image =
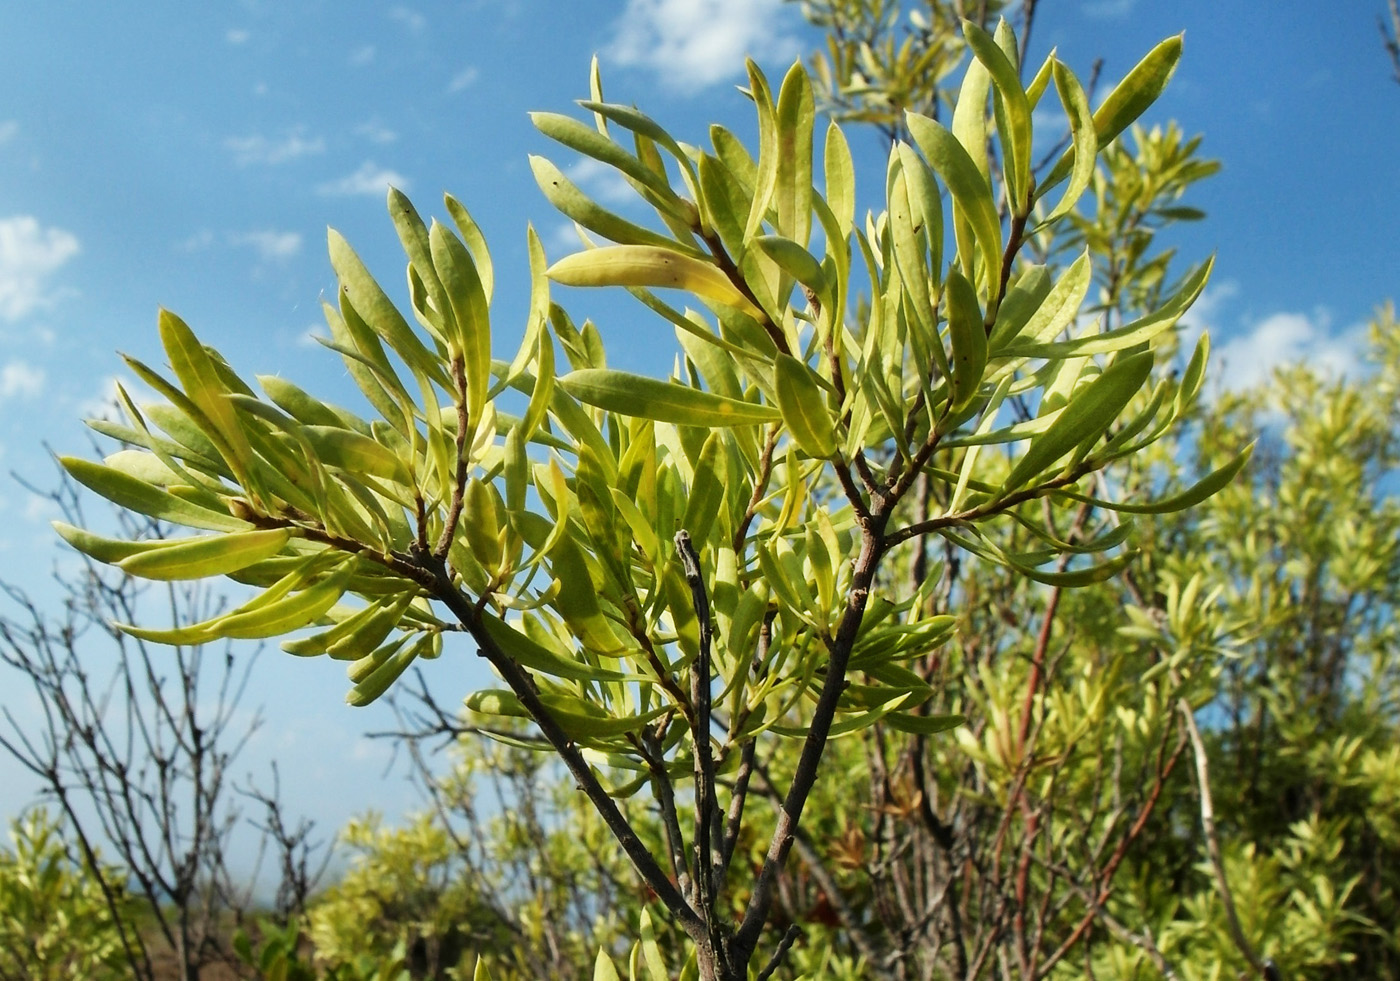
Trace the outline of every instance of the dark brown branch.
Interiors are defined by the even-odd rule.
[[[699,910],[714,940],[719,938],[716,905],[719,872],[722,865],[722,831],[717,807],[715,768],[711,745],[711,651],[713,627],[709,602],[699,558],[687,530],[681,529],[673,538],[684,575],[691,591],[693,607],[699,624],[698,656],[691,669],[691,699],[694,709],[691,732],[695,785],[694,872]]]
[[[792,845],[805,803],[815,784],[818,770],[845,683],[847,666],[880,561],[887,547],[884,532],[885,514],[877,511],[863,527],[861,550],[856,561],[846,609],[831,645],[826,677],[804,741],[791,784],[781,807],[768,851],[734,942],[736,963],[746,963],[755,948],[771,907],[773,889]]]

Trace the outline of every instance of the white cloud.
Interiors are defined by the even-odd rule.
[[[248,29],[234,28],[226,31],[225,36],[227,43],[237,46],[246,43],[251,37],[251,33]]]
[[[1090,0],[1082,4],[1082,11],[1085,16],[1097,19],[1124,19],[1131,14],[1138,0]]]
[[[291,161],[306,156],[323,152],[326,147],[322,138],[306,138],[300,130],[295,130],[278,139],[271,139],[261,134],[255,134],[244,137],[230,137],[224,141],[225,147],[233,152],[235,163],[240,166],[246,166],[255,164],[274,165]]]
[[[0,146],[13,139],[18,132],[19,126],[17,122],[13,120],[0,121]]]
[[[455,75],[449,83],[447,91],[451,93],[456,93],[464,90],[474,84],[479,76],[479,70],[475,67],[468,67]]]
[[[191,253],[203,251],[214,244],[214,233],[207,228],[199,230],[177,244],[176,249],[181,252]]]
[[[369,65],[374,61],[376,54],[376,49],[374,45],[365,45],[355,50],[349,57],[349,64],[356,67],[361,67]]]
[[[593,158],[584,158],[568,169],[568,176],[573,182],[587,189],[596,198],[603,202],[616,204],[627,203],[635,203],[640,200],[635,192],[618,170]]]
[[[426,18],[417,11],[402,5],[396,5],[389,10],[388,15],[391,19],[399,23],[409,31],[416,33],[423,31],[426,26]]]
[[[646,68],[656,72],[665,86],[676,90],[696,89],[736,79],[736,66],[742,65],[745,54],[757,58],[789,59],[801,52],[797,39],[785,30],[785,12],[788,5],[779,0],[628,0],[627,7],[614,25],[614,35],[606,50],[609,57],[620,65]]]
[[[371,120],[355,127],[354,133],[372,143],[385,144],[396,142],[398,138],[397,132],[385,126],[377,120]]]
[[[407,178],[392,169],[382,168],[370,161],[365,161],[353,174],[319,185],[317,189],[318,193],[335,196],[358,195],[384,195],[390,185],[401,190],[409,190],[409,182]]]
[[[1330,319],[1323,310],[1310,315],[1297,312],[1278,312],[1258,321],[1241,334],[1232,337],[1214,350],[1212,360],[1220,369],[1217,375],[1223,388],[1238,391],[1268,382],[1277,368],[1293,363],[1300,363],[1328,377],[1357,376],[1362,368],[1361,352],[1365,349],[1365,325],[1361,324],[1339,331],[1331,330]]]
[[[0,370],[0,399],[19,398],[33,398],[42,392],[46,378],[45,372],[21,360],[6,363]]]
[[[110,376],[103,380],[98,393],[89,399],[79,402],[77,409],[79,418],[86,419],[100,419],[119,421],[122,413],[118,408],[120,401],[118,390],[119,385],[126,388],[129,394],[133,394],[132,390],[134,386],[130,379],[121,379],[116,376]]]
[[[243,233],[230,234],[229,240],[232,245],[253,247],[263,261],[281,261],[292,257],[299,253],[302,243],[302,237],[299,233],[267,229]]]
[[[43,228],[33,216],[16,216],[0,220],[0,319],[13,321],[48,303],[50,298],[47,280],[52,274],[80,251],[78,239],[69,232],[56,228]]]

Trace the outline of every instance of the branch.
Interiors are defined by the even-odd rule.
[[[1193,751],[1200,802],[1201,820],[1208,856],[1225,913],[1230,936],[1235,945],[1250,966],[1261,975],[1265,974],[1267,967],[1245,935],[1242,927],[1228,882],[1216,828],[1209,773],[1208,754],[1188,700],[1183,697],[1178,699],[1177,708],[1183,720]]]
[[[705,923],[670,880],[600,782],[580,750],[541,699],[530,674],[505,653],[485,629],[480,612],[452,583],[440,559],[435,568],[417,567],[419,572],[433,580],[432,595],[445,604],[471,634],[482,656],[498,671],[559,756],[640,875],[690,937],[698,941],[708,939]]]
[[[450,507],[440,536],[432,551],[433,558],[443,559],[449,552],[462,511],[469,467],[467,458],[468,440],[472,435],[468,431],[470,423],[464,362],[464,355],[458,354],[451,359],[452,378],[456,387],[457,431],[455,442],[456,462]]]
[[[856,561],[846,608],[831,646],[826,678],[794,772],[793,780],[780,810],[769,848],[734,943],[739,955],[733,959],[742,964],[755,948],[772,902],[772,893],[793,842],[802,811],[815,783],[819,766],[845,685],[847,666],[880,560],[888,547],[884,534],[885,513],[877,512],[864,525],[860,555]]]
[[[717,895],[717,877],[722,861],[722,834],[716,804],[715,766],[711,746],[711,652],[713,626],[708,598],[698,555],[687,531],[683,528],[673,537],[678,557],[691,592],[694,609],[699,625],[699,649],[697,658],[691,669],[691,700],[694,710],[691,729],[696,801],[694,840],[697,893],[701,906],[700,911],[713,933],[716,927],[714,903]]]

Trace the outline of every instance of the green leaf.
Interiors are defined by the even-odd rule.
[[[1105,147],[1154,103],[1164,90],[1179,61],[1182,49],[1182,35],[1177,35],[1158,44],[1138,63],[1100,105],[1092,118],[1098,147]],[[1072,147],[1063,154],[1051,172],[1041,181],[1036,193],[1038,198],[1070,174],[1076,150]]]
[[[758,113],[759,146],[759,159],[753,181],[750,208],[744,227],[743,241],[747,242],[759,232],[772,204],[779,175],[779,138],[775,107],[769,85],[763,73],[751,58],[746,63],[749,80],[749,91]],[[717,142],[717,152],[721,148]]]
[[[553,651],[537,643],[509,624],[488,612],[482,610],[481,623],[488,637],[512,660],[529,669],[546,675],[578,681],[621,681],[627,678],[626,674],[562,657]]]
[[[781,414],[771,406],[727,398],[678,384],[610,369],[582,369],[560,377],[557,386],[583,403],[625,415],[684,425],[707,427],[725,427],[780,421]]]
[[[562,173],[555,164],[542,156],[530,155],[529,161],[537,183],[551,204],[567,217],[585,228],[620,244],[654,246],[687,253],[698,258],[702,253],[671,238],[634,223],[611,212],[596,203]]]
[[[688,532],[699,548],[703,548],[710,538],[713,527],[726,496],[726,461],[723,436],[720,432],[711,432],[706,439],[694,468],[694,477],[691,483],[681,526]]]
[[[406,484],[411,478],[407,465],[398,455],[375,440],[346,429],[320,426],[305,426],[300,431],[322,464],[341,469],[352,475],[364,474]]]
[[[1057,60],[1053,61],[1053,73],[1057,91],[1067,114],[1071,129],[1073,164],[1069,183],[1059,202],[1040,224],[1042,228],[1071,211],[1093,178],[1100,146],[1088,100],[1077,78]]]
[[[987,361],[987,334],[976,292],[971,283],[956,269],[949,269],[946,286],[948,322],[952,352],[952,401],[949,411],[955,415],[972,402],[980,388]]]
[[[452,390],[451,381],[444,369],[442,359],[426,348],[344,238],[332,228],[328,233],[328,249],[332,266],[336,273],[346,301],[372,333],[390,346],[415,374],[421,374],[448,391]],[[370,362],[384,376],[388,367],[381,350]],[[357,336],[356,346],[364,352],[365,346]],[[346,315],[347,326],[351,326]]]
[[[183,580],[207,578],[231,573],[278,554],[292,536],[288,529],[269,529],[210,536],[170,543],[154,549],[142,551],[121,560],[118,565],[130,575],[157,580]]]
[[[671,210],[678,215],[684,214],[678,198],[667,183],[654,171],[617,143],[601,133],[597,129],[571,117],[549,112],[532,112],[530,118],[535,127],[548,137],[574,150],[614,168],[644,188],[653,203]]]
[[[1020,83],[1018,70],[991,35],[971,21],[963,21],[964,36],[977,59],[986,67],[995,87],[996,119],[1005,158],[1004,171],[1013,214],[1023,215],[1028,213],[1032,202],[1030,195],[1031,153],[1031,113],[1025,92]]]
[[[999,275],[1002,258],[1002,235],[1000,221],[988,182],[957,138],[938,122],[910,111],[905,115],[911,134],[930,164],[947,185],[955,204],[971,226],[989,278]]]
[[[951,730],[965,723],[965,716],[958,714],[930,715],[920,715],[897,711],[892,711],[883,716],[884,723],[897,731],[918,735],[934,735]]]
[[[530,718],[530,715],[513,692],[502,689],[484,689],[470,693],[464,700],[464,705],[471,711],[482,714],[518,718]]]
[[[424,635],[411,640],[399,639],[391,642],[392,652],[375,666],[373,670],[356,682],[346,697],[347,704],[354,707],[362,707],[376,701],[403,673],[418,657],[423,655],[434,638],[430,635]]]
[[[600,948],[597,955],[593,977],[593,981],[620,981],[619,975],[608,954]]]
[[[1175,512],[1196,506],[1229,485],[1251,457],[1255,443],[1250,443],[1245,449],[1226,464],[1205,476],[1190,487],[1172,496],[1144,503],[1110,501],[1068,491],[1067,496],[1107,509],[1134,514],[1161,514]]]
[[[809,240],[812,220],[814,99],[810,80],[799,59],[788,71],[780,88],[776,109],[777,171],[773,200],[777,215],[776,231],[805,249]]]
[[[855,205],[855,180],[853,160],[849,146],[840,127],[833,121],[827,129],[824,152],[824,174],[827,203],[836,219],[844,237],[850,235],[854,223]]]
[[[281,600],[251,609],[245,607],[219,620],[216,629],[216,636],[237,639],[258,639],[278,636],[303,627],[317,620],[330,610],[345,592],[357,568],[354,560],[343,562],[339,568],[316,583]]]
[[[449,340],[463,358],[469,419],[474,423],[479,420],[485,405],[490,384],[491,344],[488,303],[483,285],[472,256],[458,238],[434,219],[429,235],[433,263],[451,305],[457,335]]]
[[[682,174],[692,194],[695,194],[693,165],[690,158],[670,134],[661,126],[634,107],[616,104],[609,104],[596,100],[580,101],[579,105],[616,124],[665,148],[680,164]]]
[[[491,302],[494,285],[494,271],[488,248],[481,230],[465,207],[452,194],[444,194],[444,203],[460,236],[472,254],[487,304]]]
[[[1176,293],[1158,309],[1118,329],[1057,342],[1039,343],[1028,340],[1034,329],[1047,331],[1052,324],[1041,324],[1038,314],[1023,333],[1027,342],[1014,342],[998,353],[1002,357],[1057,359],[1109,353],[1128,349],[1150,341],[1172,327],[1197,299],[1207,284],[1214,262],[1213,258],[1193,269]],[[1059,289],[1058,284],[1045,306],[1050,307]],[[1069,312],[1068,303],[1059,310],[1061,314]],[[1076,270],[1071,269],[1066,279]]]
[[[241,519],[197,505],[105,465],[73,457],[59,457],[60,464],[77,481],[120,507],[161,520],[189,527],[214,531],[235,532],[248,530],[251,526]]]
[[[1003,496],[1028,482],[1078,446],[1095,439],[1109,426],[1149,377],[1154,358],[1150,350],[1118,359],[1095,380],[1076,394],[1045,433],[1033,439],[1025,454],[1020,458],[1003,484],[998,496]]]
[[[817,294],[821,294],[827,287],[826,276],[820,262],[803,247],[792,240],[780,235],[764,235],[753,238],[753,243],[785,272]]]
[[[216,444],[242,486],[255,492],[258,486],[253,454],[234,409],[224,397],[227,390],[209,354],[190,329],[179,317],[163,308],[159,315],[159,330],[163,345],[175,374],[189,399],[198,407],[212,428],[206,433]]]
[[[836,453],[835,424],[828,406],[825,392],[809,366],[786,354],[780,354],[775,364],[775,384],[779,409],[784,423],[802,451],[814,459],[829,459]]]
[[[1075,320],[1092,281],[1093,269],[1086,249],[1071,265],[1050,290],[1048,294],[1014,337],[1008,336],[1009,332],[994,332],[990,356],[995,358],[1026,357],[1009,353],[1011,347],[1024,347],[1045,342],[1059,334]]]

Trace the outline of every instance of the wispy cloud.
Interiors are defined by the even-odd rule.
[[[246,43],[251,37],[251,30],[240,28],[231,28],[225,32],[225,39],[227,43],[236,46]]]
[[[19,130],[19,126],[17,122],[13,120],[0,121],[0,145],[7,143],[16,136]]]
[[[398,133],[377,120],[370,120],[355,127],[354,133],[372,143],[379,144],[387,144],[395,142],[398,138]]]
[[[396,5],[388,11],[389,18],[400,24],[408,30],[415,33],[422,32],[426,27],[426,19],[420,12],[403,5]]]
[[[42,392],[46,378],[45,372],[21,360],[15,360],[4,365],[0,370],[0,399],[21,398],[27,399],[35,397]]]
[[[298,232],[278,231],[268,229],[232,234],[228,237],[231,245],[250,247],[254,249],[262,260],[271,262],[289,259],[300,252],[302,244],[302,237]]]
[[[80,251],[79,239],[67,231],[56,228],[44,228],[32,215],[0,219],[0,319],[14,321],[51,302],[52,296],[49,278]]]
[[[405,191],[409,189],[409,180],[398,172],[391,169],[381,167],[371,161],[366,161],[354,173],[338,179],[321,184],[317,188],[318,193],[333,196],[366,195],[384,195],[390,185]]]
[[[639,199],[636,193],[618,170],[593,158],[584,158],[568,169],[568,176],[572,181],[591,192],[593,196],[603,202],[615,204],[636,203]]]
[[[235,163],[240,166],[281,164],[307,156],[324,152],[325,146],[324,140],[320,137],[308,138],[301,129],[297,129],[275,139],[262,134],[228,138],[224,142],[225,147],[233,153]]]
[[[1340,330],[1333,326],[1330,314],[1323,308],[1312,312],[1278,311],[1253,321],[1234,320],[1238,327],[1230,326],[1226,312],[1239,293],[1236,284],[1228,280],[1207,290],[1182,320],[1182,350],[1189,354],[1201,333],[1208,330],[1212,337],[1210,387],[1237,392],[1268,383],[1277,369],[1293,363],[1303,363],[1325,375],[1356,377],[1363,369],[1362,355],[1366,348],[1366,324],[1357,324]]]
[[[789,5],[779,0],[630,0],[613,27],[613,37],[605,50],[614,63],[653,70],[664,85],[675,90],[698,89],[736,78],[736,66],[741,66],[745,54],[758,58],[788,59],[801,52],[797,38],[787,30]]]
[[[447,92],[456,93],[465,90],[475,83],[479,76],[479,69],[469,66],[453,76],[448,85]]]
[[[1362,369],[1361,353],[1365,350],[1366,326],[1361,324],[1335,331],[1325,310],[1310,314],[1295,312],[1279,312],[1268,316],[1249,327],[1245,333],[1232,337],[1218,348],[1212,359],[1222,366],[1220,374],[1222,387],[1238,391],[1268,382],[1278,368],[1291,363],[1303,363],[1322,374],[1333,377],[1356,377]]]
[[[176,249],[181,252],[192,253],[203,251],[213,245],[215,237],[211,229],[204,228],[194,233],[176,244]]]
[[[363,67],[369,65],[375,60],[376,54],[376,49],[374,45],[365,45],[352,52],[348,60],[350,65],[356,67]]]

